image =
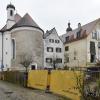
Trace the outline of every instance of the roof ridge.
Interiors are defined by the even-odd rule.
[[[12,26],[12,28],[25,26],[35,27],[40,28],[38,25],[27,12],[17,23]]]

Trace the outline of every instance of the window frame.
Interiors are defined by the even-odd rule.
[[[10,16],[13,16],[13,10],[10,10]]]
[[[61,53],[62,51],[62,49],[58,47],[57,46],[56,51],[57,53]]]
[[[47,58],[45,59],[46,63],[52,63],[53,62],[52,58]],[[47,61],[50,60],[49,62]]]
[[[47,47],[47,52],[53,52],[53,47]]]
[[[12,43],[12,59],[16,59],[16,43],[15,38],[13,38],[11,39]],[[14,42],[14,48],[13,45],[13,40]]]
[[[51,43],[54,43],[54,39],[49,39],[50,44]]]
[[[65,42],[68,42],[69,40],[69,36],[65,37]]]
[[[69,46],[65,46],[65,51],[70,51],[69,50]],[[66,49],[67,47],[67,50]]]
[[[55,43],[60,43],[60,40],[55,40]]]
[[[56,58],[56,62],[58,63],[62,63],[62,58]]]

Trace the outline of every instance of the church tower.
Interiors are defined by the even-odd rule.
[[[15,23],[14,17],[15,13],[14,15],[15,11],[15,6],[10,3],[11,4],[8,4],[6,9],[7,11],[7,29],[11,28]]]

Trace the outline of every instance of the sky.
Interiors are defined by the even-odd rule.
[[[50,30],[55,27],[59,35],[65,34],[66,33],[67,23],[70,21],[72,29],[78,28],[77,27],[77,25],[80,21],[81,25],[83,25],[96,19],[100,18],[100,0],[0,0],[0,28],[1,28],[6,24],[7,16],[6,7],[10,2],[15,6],[16,10],[16,12],[22,16],[26,15],[25,14],[25,13],[29,13],[29,14],[33,19],[44,31],[49,30]]]

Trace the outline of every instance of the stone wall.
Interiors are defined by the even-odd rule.
[[[16,58],[12,60],[12,67],[16,67],[17,68],[18,66],[21,67],[20,63],[19,65],[20,61],[20,56],[24,54],[27,54],[28,56],[32,56],[33,62],[33,63],[37,63],[37,67],[40,68],[44,67],[43,66],[43,37],[42,39],[43,32],[41,30],[33,28],[23,27],[24,28],[19,28],[12,30],[12,38],[14,38],[16,43]]]

